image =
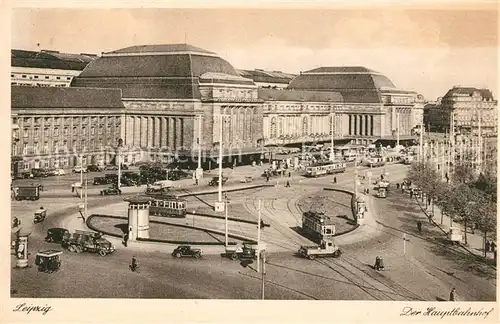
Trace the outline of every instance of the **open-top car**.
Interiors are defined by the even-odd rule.
[[[201,249],[197,248],[193,248],[189,246],[179,246],[172,252],[172,256],[177,257],[175,258],[188,257],[200,258],[202,257],[202,253]]]

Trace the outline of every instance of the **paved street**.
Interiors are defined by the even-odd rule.
[[[332,185],[332,177],[308,179],[293,175],[292,188],[274,187],[256,190],[251,196],[243,192],[230,193],[232,201],[242,203],[250,214],[256,215],[256,200],[263,197],[262,219],[272,227],[263,230],[263,240],[280,247],[269,253],[266,269],[266,299],[396,300],[433,300],[446,299],[450,289],[456,287],[459,300],[495,300],[496,283],[490,274],[467,268],[464,253],[448,248],[440,235],[428,224],[423,235],[416,235],[416,219],[426,218],[418,207],[396,190],[392,190],[387,199],[370,198],[373,218],[379,223],[369,231],[355,231],[337,239],[345,253],[340,258],[311,261],[293,255],[300,245],[312,243],[291,229],[301,222],[296,201],[306,194]],[[260,274],[254,271],[255,263],[245,269],[237,262],[209,253],[200,260],[171,258],[170,252],[174,247],[143,248],[138,243],[125,248],[116,239],[117,252],[104,258],[93,254],[64,253],[62,269],[54,274],[38,273],[35,267],[11,270],[13,297],[67,297],[124,298],[131,297],[154,298],[214,298],[251,299],[260,297]],[[43,223],[36,225],[29,241],[30,261],[33,262],[35,250],[56,247],[42,240],[49,227],[83,224],[82,220],[76,218],[78,198],[69,196],[65,198],[48,197],[33,203],[13,201],[13,213],[22,215],[23,222],[30,222],[31,212],[41,204],[49,210],[49,218]],[[102,209],[122,201],[123,197],[111,196],[89,200],[89,209]],[[402,181],[408,168],[399,163],[384,167],[392,182]],[[352,168],[339,176],[336,186],[352,190],[353,172]],[[378,273],[371,267],[377,255],[384,256],[386,270]],[[137,255],[141,269],[141,273],[132,273],[127,269],[132,255]],[[260,171],[249,167],[242,167],[240,175]],[[229,232],[247,232],[252,230],[234,226]],[[407,233],[406,251],[403,255],[403,232]],[[382,172],[382,168],[372,169],[374,178]],[[214,222],[212,226],[221,230],[222,222]],[[233,178],[239,178],[237,167],[233,172]],[[215,196],[202,197],[213,203]],[[278,197],[274,201],[268,197]]]

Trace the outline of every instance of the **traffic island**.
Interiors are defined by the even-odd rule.
[[[210,245],[224,245],[224,233],[216,230],[194,226],[179,224],[171,222],[150,219],[149,224],[149,238],[137,238],[137,242],[147,242],[177,244]],[[128,229],[128,221],[127,217],[98,214],[94,214],[89,216],[86,223],[91,230],[97,231],[113,237],[122,238]],[[243,242],[253,242],[252,239],[243,236],[232,234],[227,235],[231,239],[230,244],[235,244]]]

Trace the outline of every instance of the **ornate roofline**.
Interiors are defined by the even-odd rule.
[[[193,51],[178,51],[176,52],[141,52],[119,53],[115,53],[111,52],[107,53],[102,53],[101,57],[117,57],[138,56],[155,56],[178,55],[196,55],[201,56],[216,57],[220,57],[216,54],[215,54]]]

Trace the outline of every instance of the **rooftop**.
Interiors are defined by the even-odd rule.
[[[57,87],[37,87],[11,86],[11,104],[12,108],[124,108],[121,98],[121,91],[118,89],[105,89],[83,88]]]
[[[57,51],[42,50],[40,51],[32,51],[13,49],[11,51],[11,66],[18,67],[42,68],[49,69],[74,70],[83,70],[88,64],[98,56],[91,54],[81,54],[61,53]]]
[[[468,87],[455,86],[447,92],[444,98],[448,97],[457,96],[473,96],[474,92],[478,92],[481,96],[483,100],[494,100],[493,94],[492,94],[491,90],[482,88]]]
[[[322,67],[303,72],[292,80],[288,86],[289,89],[319,91],[335,91],[340,92],[343,98],[345,103],[381,103],[381,89],[396,89],[395,85],[386,77],[378,72],[362,67],[355,66],[353,67]]]
[[[105,53],[99,58],[91,62],[78,77],[73,79],[72,86],[80,87],[119,88],[123,90],[123,98],[194,99],[202,98],[199,89],[200,80],[236,84],[253,85],[252,81],[244,78],[226,61],[213,53],[187,44],[168,44],[164,45],[147,45],[133,46]]]
[[[237,70],[238,73],[243,77],[251,79],[255,82],[270,83],[278,83],[287,84],[297,75],[282,72],[280,71],[267,71],[260,69],[254,70]]]

